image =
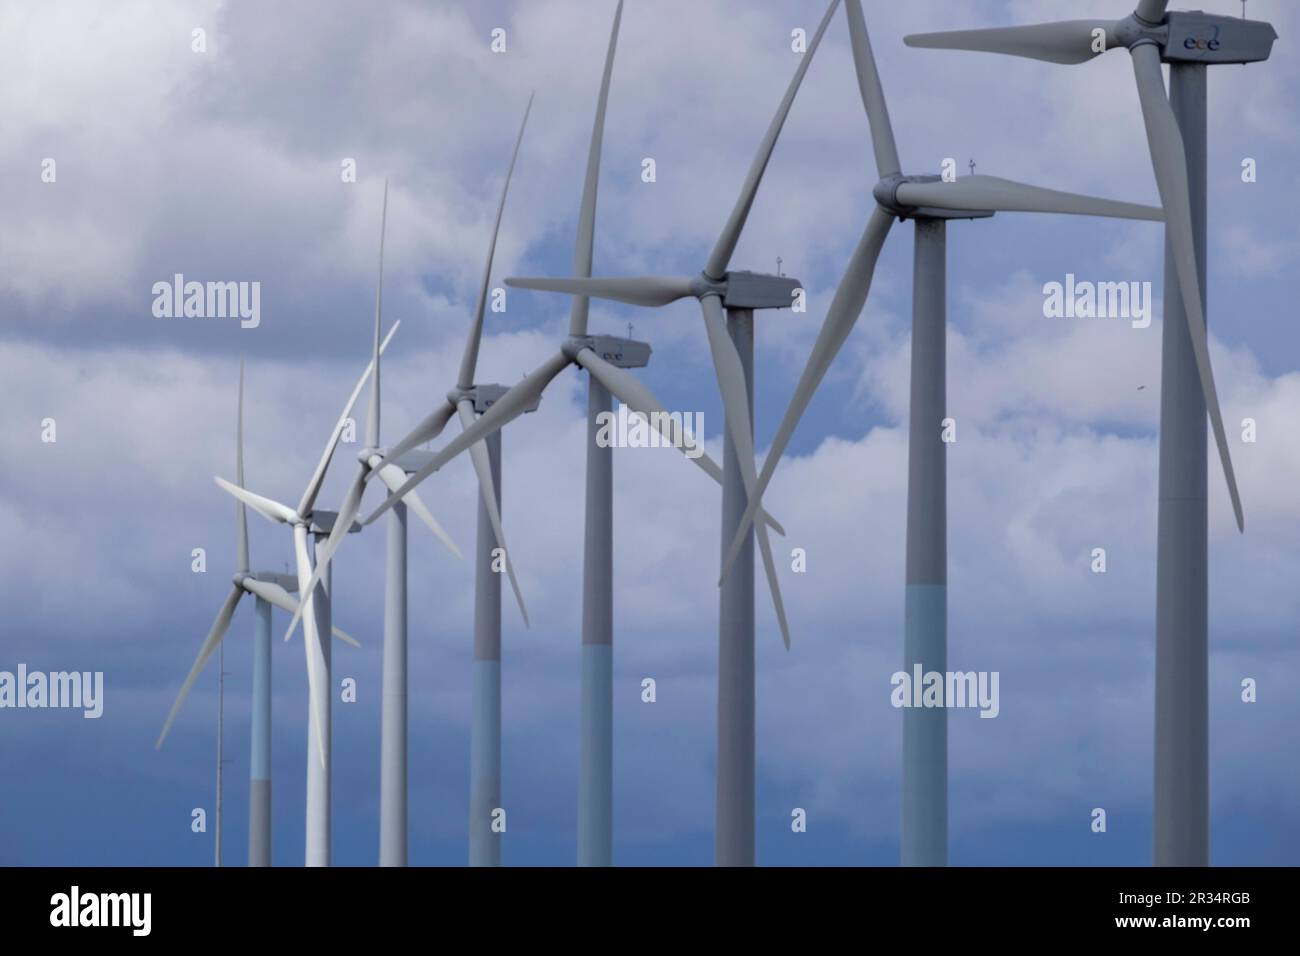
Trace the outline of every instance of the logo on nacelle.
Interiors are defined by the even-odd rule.
[[[1203,50],[1216,51],[1220,49],[1221,43],[1219,38],[1220,34],[1220,28],[1215,26],[1212,33],[1208,38],[1188,37],[1184,40],[1183,45],[1186,50]]]

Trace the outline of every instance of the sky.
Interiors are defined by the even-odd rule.
[[[456,377],[508,158],[528,96],[536,95],[501,227],[491,285],[515,275],[570,275],[580,187],[613,1],[118,2],[3,0],[0,7],[0,371],[8,406],[0,422],[0,669],[104,671],[104,712],[0,709],[0,864],[210,864],[213,834],[191,832],[191,811],[215,805],[217,666],[204,671],[161,752],[153,742],[236,570],[234,505],[211,479],[234,476],[237,368],[246,359],[246,484],[257,493],[295,502],[370,348],[381,193],[389,180],[383,316],[403,323],[383,361],[383,439],[393,443],[439,402]],[[958,428],[948,454],[949,666],[1000,673],[1000,715],[949,714],[951,863],[1147,865],[1151,846],[1156,498],[1163,233],[1158,224],[1002,213],[948,228],[948,410]],[[1248,15],[1273,22],[1280,37],[1268,62],[1209,71],[1209,316],[1211,352],[1247,520],[1239,535],[1215,459],[1209,475],[1212,862],[1222,864],[1300,863],[1297,619],[1300,615],[1300,337],[1291,318],[1297,265],[1300,10],[1279,0],[1248,0]],[[898,863],[902,712],[890,706],[890,676],[901,666],[911,285],[911,226],[895,224],[860,319],[799,427],[764,501],[788,532],[775,540],[793,642],[786,652],[762,581],[757,594],[758,862],[775,866]],[[816,28],[822,0],[627,0],[613,74],[595,236],[595,274],[696,273],[726,219],[757,145],[798,63],[790,31]],[[615,452],[615,862],[632,865],[712,863],[717,672],[719,491],[676,451],[660,448]],[[938,174],[941,164],[1107,198],[1158,204],[1132,72],[1121,51],[1079,66],[904,47],[905,33],[1080,17],[1078,2],[880,2],[863,4],[905,172]],[[532,623],[503,606],[503,862],[566,865],[575,860],[585,381],[571,368],[504,435],[503,516]],[[873,203],[874,163],[841,9],[810,66],[756,200],[732,266],[797,276],[807,289],[808,312],[762,312],[756,323],[756,447],[763,457]],[[473,571],[413,523],[410,536],[410,862],[456,865],[466,862]],[[383,536],[375,528],[350,540],[335,565],[334,621],[364,645],[334,651],[335,680],[356,679],[356,703],[334,702],[334,862],[377,862]],[[638,373],[670,409],[703,413],[708,452],[720,459],[723,417],[697,307],[688,301],[653,311],[593,302],[591,329],[651,341],[653,360]],[[302,862],[307,693],[300,639],[274,647],[274,861]],[[244,602],[225,641],[225,861],[245,862],[253,609]],[[567,327],[567,298],[509,289],[504,313],[488,312],[478,380],[512,384],[554,351]],[[1148,329],[1121,319],[1044,317],[1044,283],[1079,280],[1151,282],[1156,304]],[[154,316],[154,282],[260,281],[261,322]],[[476,482],[463,457],[421,485],[421,496],[467,555],[475,542]],[[254,568],[285,571],[289,535],[250,515]],[[342,445],[320,501],[334,508],[351,478],[356,445]],[[1089,0],[1087,15],[1122,18],[1127,0]],[[1206,11],[1239,16],[1238,0],[1201,0]],[[782,557],[796,547],[808,555],[804,574]],[[806,810],[807,832],[791,832],[792,809]],[[1095,807],[1107,810],[1107,832],[1091,832]],[[1257,681],[1258,700],[1242,702],[1242,679]],[[1106,574],[1090,570],[1096,547],[1107,552]]]

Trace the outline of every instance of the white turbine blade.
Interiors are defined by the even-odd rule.
[[[237,423],[237,445],[236,478],[237,484],[241,487],[245,485],[243,443],[244,379],[245,363],[241,356],[240,366]],[[237,533],[238,537],[237,570],[246,573],[249,569],[249,548],[246,509],[242,501],[238,501],[236,509],[237,513]]]
[[[306,585],[299,592],[304,595],[313,594],[316,586],[322,579],[332,559],[349,531],[359,510],[370,470],[368,465],[360,464],[358,473],[349,487],[329,535],[323,547],[317,550],[315,567]],[[289,640],[303,614],[303,605],[294,613],[284,639]]]
[[[860,0],[846,0],[846,8],[856,72],[862,100],[867,114],[878,173],[881,179],[900,172],[901,166],[881,82],[879,77],[862,10]]]
[[[959,177],[951,182],[938,181],[900,184],[896,192],[897,201],[907,206],[931,206],[958,210],[1052,213],[1107,217],[1151,221],[1164,221],[1164,210],[1156,207],[1092,197],[1033,186],[982,174]]]
[[[750,401],[743,365],[726,327],[726,320],[719,296],[714,295],[700,299],[711,354],[723,403],[727,429],[737,449],[738,457],[743,458],[748,447],[748,457],[753,461],[752,430],[749,407]]]
[[[1244,532],[1244,518],[1211,366],[1198,265],[1193,234],[1189,183],[1184,142],[1166,94],[1160,66],[1160,50],[1153,44],[1140,44],[1130,50],[1156,178],[1165,212],[1167,241],[1174,260],[1184,307],[1190,340],[1196,360],[1200,381],[1239,531]]]
[[[1169,0],[1140,0],[1134,14],[1150,24],[1155,25],[1162,22]]]
[[[309,555],[307,539],[308,532],[304,526],[296,525],[293,530],[293,543],[295,563],[295,568],[301,599],[299,603],[301,607],[292,612],[300,617],[304,615],[310,602],[311,592],[304,590],[305,586],[311,579],[312,564]],[[292,632],[286,635],[285,640],[288,640]]]
[[[658,307],[694,295],[693,280],[687,277],[642,276],[638,277],[506,278],[506,284],[511,287],[562,293],[578,296],[605,299],[645,307]]]
[[[373,343],[371,366],[372,371],[370,403],[368,411],[365,438],[367,447],[376,447],[379,441],[380,427],[380,403],[381,387],[380,346],[384,250],[388,193],[388,180],[385,178],[381,219],[381,227],[375,307]]]
[[[480,440],[471,445],[469,450],[478,481],[480,496],[488,515],[498,547],[502,550],[509,581],[526,627],[530,626],[527,612],[520,588],[515,575],[513,558],[506,543],[497,497],[497,491],[491,468],[489,452],[484,441]],[[468,429],[476,422],[472,402],[463,399],[458,405],[458,411],[463,429]]]
[[[314,645],[319,640],[314,612],[306,614],[303,625],[307,675],[309,687],[309,707],[315,716],[316,740],[322,769],[326,766],[323,730],[327,701],[324,696],[328,689],[322,687],[323,675],[318,675],[315,664]],[[304,588],[311,576],[311,560],[308,545],[308,532],[305,526],[297,524],[294,528],[294,545],[296,569],[304,606],[311,610],[312,592]]]
[[[299,601],[280,585],[273,582],[262,581],[252,578],[247,578],[242,582],[245,589],[271,604],[292,614],[297,612],[299,607]],[[360,643],[340,628],[333,626],[332,630],[334,637],[356,648],[360,648]]]
[[[445,401],[428,415],[404,438],[387,452],[384,462],[392,462],[413,449],[437,437],[455,412],[455,406],[449,401]]]
[[[449,535],[431,513],[419,497],[416,491],[412,490],[402,497],[402,501],[458,559],[463,559],[463,554]],[[379,466],[382,459],[375,457],[372,461],[372,467],[378,467],[379,477],[391,492],[395,492],[405,483],[406,473],[401,467],[394,465]]]
[[[756,510],[790,439],[825,375],[861,314],[870,288],[879,254],[894,220],[891,214],[878,206],[874,210],[837,288],[818,336],[749,499],[737,531],[723,561],[719,583],[726,578],[745,540]]]
[[[220,609],[212,626],[201,647],[197,658],[181,688],[165,722],[154,748],[160,748],[174,721],[182,704],[205,665],[220,643],[227,631],[237,605],[244,591],[236,586],[230,593]]]
[[[613,366],[590,349],[582,349],[575,360],[630,409],[658,431],[670,444],[678,449],[720,485],[723,475],[721,468],[702,450],[701,436],[694,436],[677,427],[677,422],[668,416],[665,408],[643,382],[626,370]],[[770,515],[763,511],[763,520],[779,534],[785,535],[784,528]]]
[[[373,363],[369,363],[357,382],[327,442],[321,458],[305,490],[298,507],[298,514],[305,515],[310,513],[347,420],[365,384],[373,370]],[[393,324],[380,347],[381,355],[385,350],[400,325],[400,321]]]
[[[774,117],[761,141],[735,205],[707,261],[704,271],[711,279],[721,279],[725,274],[754,201],[758,189],[776,143],[802,81],[840,0],[832,0],[801,60]]]
[[[911,47],[997,53],[1068,65],[1084,63],[1110,48],[1115,42],[1116,21],[1094,19],[1065,21],[1042,24],[908,35],[904,37],[905,44]],[[1104,32],[1105,44],[1095,43],[1094,33],[1097,29]]]
[[[474,383],[474,378],[496,245],[510,183],[533,101],[531,93],[517,136],[500,196],[475,311],[474,320],[467,341],[460,368],[458,384],[463,388],[470,388]]]
[[[731,435],[736,449],[736,456],[747,496],[751,496],[756,483],[756,473],[749,407],[749,393],[741,360],[726,328],[726,321],[720,299],[715,295],[700,299],[716,375],[723,399],[727,429]],[[790,647],[790,636],[766,525],[758,522],[755,527],[766,576],[786,649]]]
[[[561,351],[550,358],[522,381],[513,386],[468,428],[444,447],[380,505],[365,521],[365,526],[372,523],[427,477],[472,445],[521,415],[538,400],[546,387],[571,360]]]
[[[258,495],[218,477],[213,477],[216,484],[269,520],[278,523],[290,522],[296,519],[297,515],[291,508],[271,499]]]
[[[576,243],[574,275],[582,277],[591,277],[593,256],[594,230],[601,154],[607,103],[624,0],[619,0],[609,40],[591,138],[581,203]],[[589,315],[589,299],[584,296],[574,296],[571,307],[570,336],[586,335]]]
[[[253,578],[244,578],[241,585],[251,593],[274,606],[290,613],[296,613],[300,602],[278,583],[263,581]]]

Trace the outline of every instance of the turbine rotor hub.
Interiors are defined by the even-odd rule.
[[[318,537],[326,537],[331,534],[339,516],[338,512],[330,510],[314,510],[311,515],[311,520],[308,526],[311,533]],[[349,528],[347,533],[358,533],[361,529],[361,525],[354,520]]]
[[[897,191],[900,185],[906,182],[931,181],[938,181],[939,177],[932,176],[928,177],[906,176],[900,172],[891,174],[881,179],[872,189],[873,196],[878,204],[884,209],[900,219],[906,219],[909,214],[909,207],[905,207],[897,201]]]
[[[1112,30],[1108,32],[1107,43],[1131,49],[1144,43],[1153,43],[1163,48],[1167,45],[1169,34],[1169,27],[1163,23],[1151,24],[1133,13],[1116,22]]]
[[[694,277],[691,282],[691,292],[698,300],[710,295],[725,297],[727,289],[727,276],[717,279],[712,278],[702,271],[698,276]]]
[[[942,177],[934,175],[909,175],[898,173],[884,178],[873,187],[873,196],[882,208],[901,220],[914,219],[966,219],[989,218],[995,214],[990,210],[951,209],[940,206],[913,206],[901,202],[897,196],[900,186],[911,183],[936,183],[942,181]]]

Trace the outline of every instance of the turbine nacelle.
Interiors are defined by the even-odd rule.
[[[319,509],[312,512],[305,523],[310,533],[317,536],[328,536],[333,531],[339,512]],[[348,533],[358,533],[362,527],[360,523],[353,521],[348,529]]]
[[[280,586],[290,593],[296,593],[299,585],[296,575],[271,571],[251,572],[245,576],[251,579]]]
[[[465,387],[458,386],[448,392],[446,397],[453,407],[457,407],[463,401],[468,401],[472,404],[474,413],[482,415],[509,391],[509,387],[498,384],[484,384]],[[541,397],[539,393],[536,399],[524,408],[524,413],[534,412],[539,406]]]
[[[424,449],[413,449],[392,460],[395,465],[408,475],[415,473],[434,456],[434,452]],[[371,463],[373,468],[378,465],[378,460],[372,458]]]
[[[798,290],[802,289],[802,283],[796,278],[741,270],[727,272],[724,281],[724,289],[721,294],[724,307],[731,309],[787,309],[792,307]]]
[[[641,368],[647,366],[652,352],[651,346],[647,343],[626,338],[604,335],[589,335],[585,336],[570,336],[561,344],[561,352],[577,364],[577,354],[588,349],[605,361],[618,368]]]
[[[433,452],[423,449],[412,449],[390,459],[387,450],[381,447],[366,447],[357,452],[356,459],[370,470],[371,475],[375,474],[380,467],[382,463],[386,462],[400,469],[408,475],[417,471],[433,456]]]
[[[1276,31],[1270,23],[1193,11],[1169,13],[1162,24],[1153,25],[1134,14],[1119,21],[1107,33],[1107,44],[1131,48],[1143,42],[1152,42],[1161,48],[1163,62],[1236,63],[1241,64],[1266,60],[1277,37]]]
[[[257,572],[241,571],[232,575],[232,582],[236,587],[252,591],[246,586],[246,582],[259,582],[275,585],[290,593],[297,593],[299,586],[296,576],[272,571],[261,571]]]

